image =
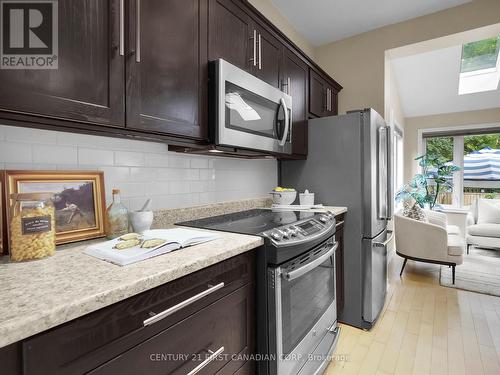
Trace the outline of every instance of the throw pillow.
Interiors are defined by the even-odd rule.
[[[478,199],[478,218],[477,223],[480,224],[492,223],[493,224],[500,224],[500,200],[484,199]]]
[[[412,201],[405,201],[404,203],[403,216],[416,220],[424,222],[428,222],[428,220],[427,216],[425,212],[416,202]]]

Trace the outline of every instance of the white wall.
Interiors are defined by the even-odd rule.
[[[338,82],[344,87],[339,96],[339,112],[343,113],[348,110],[368,107],[372,107],[387,117],[384,96],[385,82],[384,78],[386,51],[395,48],[486,26],[500,22],[500,0],[475,0],[469,3],[399,23],[387,26],[368,32],[322,46],[316,49],[314,53],[319,64]]]
[[[274,25],[282,32],[304,52],[312,59],[314,60],[315,47],[310,43],[299,33],[297,31],[292,24],[276,7],[270,0],[249,0],[249,3],[255,7],[260,12]]]
[[[0,125],[0,169],[76,170],[99,170],[104,172],[105,179],[106,199],[109,204],[112,188],[121,188],[123,201],[132,210],[139,209],[147,197],[152,197],[154,209],[171,208],[265,196],[277,183],[277,166],[275,160],[249,160],[202,156],[190,156],[169,152],[165,144],[79,134],[14,127]]]

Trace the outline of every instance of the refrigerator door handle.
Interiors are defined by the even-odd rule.
[[[388,148],[387,143],[387,133],[385,125],[384,127],[379,127],[377,132],[378,142],[378,147],[377,151],[378,157],[377,163],[378,165],[378,200],[378,215],[379,219],[386,219],[388,215],[388,204],[387,200],[388,196],[387,190],[388,188],[387,184],[388,180],[387,153]]]
[[[392,129],[389,125],[386,127],[387,137],[386,135],[387,144],[387,203],[387,211],[386,220],[392,220],[394,212],[394,184],[393,177],[394,173],[393,146],[392,141],[393,143]]]

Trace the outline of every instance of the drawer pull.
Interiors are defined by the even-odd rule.
[[[208,357],[201,363],[191,371],[186,375],[194,375],[196,374],[204,368],[210,363],[225,350],[223,346],[216,351],[214,352],[210,350],[208,350],[210,356]]]
[[[209,285],[209,289],[206,290],[183,301],[178,304],[167,309],[159,313],[150,312],[151,317],[143,321],[143,326],[147,326],[157,322],[193,303],[224,287],[224,281],[214,286]]]

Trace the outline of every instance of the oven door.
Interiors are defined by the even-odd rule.
[[[292,131],[292,98],[278,89],[242,70],[220,59],[216,63],[217,80],[216,141],[217,145],[281,153],[291,153]]]
[[[270,293],[273,299],[272,304],[275,315],[275,332],[271,333],[272,340],[271,344],[276,350],[276,366],[270,373],[283,374],[297,374],[308,360],[308,355],[314,352],[326,335],[333,335],[336,327],[335,270],[335,252],[338,246],[333,238],[318,247],[276,268],[270,268],[274,274],[275,293]]]

